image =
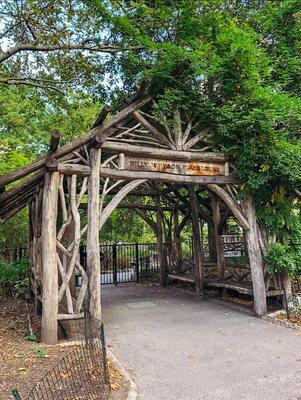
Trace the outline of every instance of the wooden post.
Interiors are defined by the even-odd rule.
[[[223,248],[222,235],[219,234],[218,229],[221,218],[219,200],[214,195],[211,202],[213,218],[214,230],[215,245],[216,251],[217,260],[218,272],[218,277],[219,281],[224,279],[224,259]]]
[[[33,199],[33,201],[29,203],[28,210],[28,215],[29,221],[28,219],[29,231],[28,250],[29,262],[30,270],[31,288],[33,293],[35,297],[35,310],[37,307],[37,284],[34,271],[34,216],[35,202]]]
[[[156,231],[157,235],[157,247],[158,259],[160,271],[160,285],[163,287],[167,286],[166,285],[167,271],[166,252],[164,248],[163,237],[163,226],[162,228],[163,223],[162,212],[158,206],[158,208],[156,212],[156,223],[157,227]],[[156,201],[160,203],[160,199]]]
[[[57,326],[58,304],[58,273],[57,262],[56,239],[56,230],[57,218],[58,200],[59,172],[46,172],[45,175],[43,196],[42,219],[42,262],[43,274],[42,282],[43,286],[42,303],[42,315],[41,338],[41,343],[54,344],[57,342]]]
[[[208,221],[207,225],[208,229],[208,237],[209,255],[209,262],[216,263],[217,261],[217,255],[215,243],[215,236],[213,223],[209,223]]]
[[[101,149],[97,149],[91,148],[90,153],[91,173],[88,179],[88,208],[87,212],[88,216],[87,239],[87,265],[88,285],[89,305],[89,309],[93,329],[98,329],[101,320],[100,275],[100,261],[99,238],[99,224],[100,216],[99,199],[100,175]]]
[[[174,221],[173,228],[173,237],[174,253],[176,257],[177,269],[177,271],[181,271],[183,256],[181,241],[179,221],[179,215],[177,211],[176,210],[173,214],[173,223]]]
[[[200,226],[199,219],[198,202],[196,194],[193,186],[188,186],[188,190],[190,203],[191,207],[192,231],[193,235],[193,251],[194,263],[195,285],[195,294],[196,298],[203,298],[203,269],[201,257],[202,257],[201,245]]]
[[[163,222],[163,212],[161,206],[160,200],[160,196],[158,195],[154,197],[154,199],[157,207],[156,214],[156,228],[155,230],[157,238],[157,248],[158,260],[160,272],[160,286],[164,287],[166,286],[167,276],[167,259],[166,248],[164,248]]]
[[[35,299],[35,315],[42,315],[42,308],[41,297],[38,295],[41,294],[42,278],[42,240],[41,236],[42,228],[42,213],[41,211],[43,207],[43,189],[39,188],[35,196],[35,208],[33,211],[34,230],[33,247],[33,264],[37,295]]]
[[[66,231],[65,237],[66,235],[66,239],[67,249],[75,240],[75,227],[74,220],[72,220]],[[71,278],[69,282],[69,286],[71,295],[75,300],[76,297],[76,288],[75,275],[75,271],[74,271]],[[64,265],[66,271],[67,262],[67,258],[66,255],[63,255]],[[76,258],[79,259],[79,256]]]
[[[283,271],[282,274],[282,281],[284,288],[285,291],[287,296],[293,295],[292,294],[292,284],[291,279],[287,271]]]
[[[291,279],[287,271],[283,271],[279,273],[280,277],[281,289],[282,290],[284,291],[284,295],[282,299],[283,305],[283,306],[286,310],[288,307],[289,299],[292,294],[292,286]]]
[[[249,259],[252,279],[254,300],[254,310],[256,315],[260,316],[264,316],[267,312],[266,296],[265,287],[263,268],[263,263],[262,256],[259,243],[256,217],[253,198],[252,194],[248,194],[244,202],[246,214],[249,226],[249,230],[245,231]]]

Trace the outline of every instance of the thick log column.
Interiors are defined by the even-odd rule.
[[[216,263],[217,261],[217,255],[215,243],[215,236],[214,227],[213,223],[207,223],[208,229],[208,237],[209,255],[209,262]]]
[[[248,220],[249,226],[249,230],[245,231],[250,266],[252,279],[254,299],[254,310],[256,315],[260,316],[264,316],[267,312],[266,296],[265,287],[262,255],[261,253],[258,235],[256,217],[254,205],[253,198],[250,193],[246,198],[244,202],[246,214]]]
[[[31,285],[32,292],[34,293],[35,299],[35,311],[37,308],[37,284],[35,275],[34,264],[34,219],[35,201],[33,200],[29,205],[28,209],[28,213],[29,221],[28,219],[29,232],[29,236],[28,245],[30,273]]]
[[[195,285],[195,294],[196,298],[203,298],[203,270],[201,257],[202,257],[201,239],[199,218],[198,203],[197,197],[193,186],[188,186],[189,200],[190,200],[191,208],[192,229],[193,235],[193,251],[194,263]]]
[[[174,252],[176,259],[177,267],[177,271],[180,272],[182,267],[183,256],[181,240],[181,232],[179,224],[179,215],[177,211],[175,211],[173,215],[173,220],[174,224],[173,225],[173,240]]]
[[[99,199],[100,175],[101,149],[96,149],[92,148],[90,152],[91,173],[88,179],[88,210],[87,212],[88,216],[87,239],[87,266],[88,284],[89,306],[89,310],[92,320],[93,329],[98,329],[98,325],[101,319],[101,309],[100,286],[100,262],[99,239],[99,224],[100,216]]]
[[[224,280],[224,259],[223,248],[222,235],[219,234],[218,229],[221,219],[219,200],[214,196],[213,195],[211,204],[212,204],[213,223],[214,225],[214,234],[216,253],[217,259],[218,275],[218,279],[222,280],[223,278]]]
[[[57,326],[58,304],[58,273],[57,262],[56,239],[57,234],[56,229],[57,220],[58,198],[59,174],[58,172],[46,172],[45,176],[43,196],[42,219],[42,257],[43,275],[42,282],[43,286],[42,301],[42,315],[41,338],[41,342],[48,344],[55,344],[57,341]]]
[[[289,276],[287,271],[283,271],[282,274],[282,279],[283,289],[285,290],[286,296],[288,296],[292,295],[292,284],[290,276]]]
[[[284,292],[285,296],[283,296],[282,300],[284,309],[285,308],[289,306],[288,305],[289,299],[292,294],[292,284],[290,276],[289,276],[287,271],[282,271],[284,272],[280,272],[280,278],[281,288]]]
[[[155,199],[157,205],[156,218],[156,228],[157,244],[157,248],[158,260],[160,271],[160,286],[164,287],[166,286],[167,274],[167,264],[166,249],[164,248],[163,231],[163,219],[162,210],[160,207],[160,198],[157,196]]]

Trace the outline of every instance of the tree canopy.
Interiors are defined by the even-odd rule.
[[[241,183],[239,190],[241,197],[248,190],[255,194],[259,220],[275,236],[286,253],[299,254],[295,244],[288,243],[287,236],[301,237],[300,222],[301,156],[300,119],[301,112],[300,89],[301,61],[300,57],[301,19],[300,1],[296,0],[258,0],[254,1],[242,0],[148,0],[126,1],[112,0],[62,1],[3,1],[0,6],[3,17],[0,60],[1,132],[1,172],[20,165],[43,151],[50,130],[57,128],[63,132],[64,142],[88,129],[105,95],[117,106],[144,77],[151,77],[153,88],[162,94],[153,111],[169,125],[172,120],[171,109],[178,107],[183,122],[191,120],[202,129],[208,128],[210,132],[207,145],[215,147],[230,155],[237,168],[237,176]],[[170,73],[182,60],[189,60],[189,67],[184,80],[180,82],[171,77]]]

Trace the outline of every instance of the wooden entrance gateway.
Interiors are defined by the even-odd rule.
[[[157,248],[161,285],[165,285],[167,279],[190,279],[194,283],[196,296],[202,299],[204,284],[225,287],[235,283],[225,280],[225,262],[222,252],[221,234],[228,217],[234,218],[243,230],[248,254],[252,283],[247,289],[241,282],[236,284],[236,288],[253,293],[255,313],[260,316],[266,314],[266,297],[271,279],[265,276],[262,257],[264,246],[257,220],[251,193],[240,198],[238,184],[235,178],[235,167],[227,157],[212,147],[210,143],[210,128],[197,126],[194,121],[186,118],[180,107],[173,110],[173,125],[167,124],[164,115],[160,118],[152,114],[152,105],[157,96],[149,90],[150,85],[145,81],[132,99],[123,110],[108,118],[109,108],[105,106],[90,131],[84,136],[59,148],[59,134],[55,131],[51,137],[48,153],[30,165],[0,177],[0,218],[5,222],[28,204],[30,212],[30,256],[36,305],[42,304],[42,342],[51,344],[57,341],[58,322],[82,318],[82,304],[87,297],[91,315],[97,320],[101,319],[99,232],[110,215],[118,207],[127,207],[138,213],[152,228],[157,238]],[[201,257],[200,221],[205,221],[210,229],[216,255],[214,262],[219,272],[216,282],[204,282],[204,267]],[[193,223],[193,276],[185,277],[181,272],[180,233],[188,219]],[[166,234],[163,224],[164,214],[170,212],[173,243],[179,265],[178,274],[170,273],[165,242]],[[86,269],[81,265],[79,254],[80,244],[84,239],[87,244]],[[75,271],[82,276],[82,284],[79,291],[75,287]],[[11,189],[5,190],[5,186],[22,178],[26,179]],[[144,197],[151,198],[150,202],[141,202]],[[128,201],[124,200],[127,195],[131,195]],[[180,76],[180,69],[174,76]]]

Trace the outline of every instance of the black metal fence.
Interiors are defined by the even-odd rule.
[[[245,257],[246,257],[247,253],[244,238],[240,235],[224,235],[222,236],[224,257],[226,258]]]
[[[87,313],[85,313],[85,320],[73,321],[77,326],[76,329],[79,337],[83,337],[83,339],[69,342],[71,346],[70,352],[33,387],[22,399],[31,400],[97,400],[104,400],[108,399],[110,391],[109,382],[109,377],[106,353],[105,338],[103,324],[99,324],[99,328],[95,330],[91,327],[95,326],[95,321],[92,323]],[[18,390],[14,389],[12,393],[14,400],[22,400]]]
[[[159,268],[156,248],[156,244],[137,244],[101,244],[100,247],[101,269],[101,284],[114,284],[130,282],[140,282],[141,280],[155,276],[158,272]],[[81,264],[86,268],[86,249],[83,245],[80,250]]]

